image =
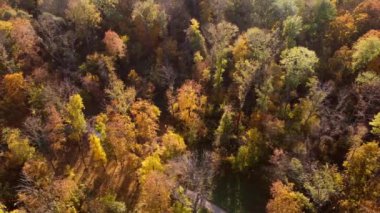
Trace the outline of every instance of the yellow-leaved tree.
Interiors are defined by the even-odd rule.
[[[379,113],[377,114],[376,114],[372,121],[369,123],[372,127],[371,133],[378,135],[380,135],[380,113]]]
[[[151,103],[145,100],[140,100],[133,103],[133,104],[131,108],[131,113],[134,121],[136,125],[137,134],[138,138],[142,140],[144,142],[150,142],[154,140],[157,136],[157,131],[159,127],[158,120],[159,122],[160,111],[158,107]]]
[[[357,147],[353,146],[347,155],[347,158],[343,165],[345,168],[346,181],[345,198],[340,203],[342,208],[347,211],[354,211],[359,209],[365,205],[373,204],[375,206],[380,198],[380,194],[378,193],[380,188],[380,180],[378,175],[380,171],[380,148],[378,142],[370,142]]]
[[[84,109],[84,105],[81,96],[78,94],[77,94],[70,96],[69,101],[66,105],[66,122],[69,124],[70,128],[69,139],[74,141],[79,142],[81,139],[86,130],[86,122],[84,114],[82,110]]]
[[[122,115],[117,113],[110,113],[108,116],[108,121],[106,127],[106,133],[107,137],[106,141],[111,145],[113,155],[117,161],[123,163],[121,164],[128,163],[131,167],[135,167],[138,163],[137,161],[138,159],[137,154],[141,153],[140,152],[140,146],[136,143],[136,139],[135,126],[130,117],[126,115]],[[132,163],[135,166],[131,166]]]
[[[7,146],[9,150],[8,154],[9,156],[10,161],[12,165],[17,166],[21,165],[26,161],[34,156],[35,152],[36,151],[34,147],[30,145],[28,138],[22,137],[21,133],[19,129],[11,129],[7,128],[2,130],[2,140]]]
[[[1,117],[10,123],[16,122],[23,118],[27,110],[27,104],[26,106],[27,97],[28,83],[24,78],[22,72],[16,72],[18,73],[6,74],[0,83],[0,117]]]
[[[100,138],[94,134],[90,134],[89,137],[90,148],[93,155],[93,159],[96,161],[99,161],[103,163],[103,164],[107,163],[107,156],[105,151],[104,150],[103,146],[102,146]]]
[[[204,135],[207,131],[202,118],[204,114],[206,109],[207,97],[202,94],[202,87],[197,83],[193,81],[186,81],[178,90],[175,99],[170,107],[171,113],[179,120],[183,123],[186,137],[190,142],[194,142],[199,136]]]
[[[169,159],[173,158],[182,154],[186,151],[186,145],[182,136],[171,131],[168,131],[167,133],[162,136],[162,147],[160,151],[160,154],[163,159]]]

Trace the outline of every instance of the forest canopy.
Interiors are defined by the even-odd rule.
[[[270,213],[327,212],[380,212],[380,0],[0,0],[0,213],[135,212],[160,213],[221,212],[266,212]]]

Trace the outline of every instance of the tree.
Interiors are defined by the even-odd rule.
[[[357,31],[357,27],[355,21],[355,19],[351,13],[347,12],[345,12],[345,13],[337,17],[329,23],[329,25],[328,29],[326,33],[327,38],[332,46],[337,48],[342,46],[343,45],[348,45],[350,41],[351,42],[353,37]]]
[[[256,95],[257,95],[257,99],[256,100],[258,109],[262,110],[260,111],[266,112],[270,109],[273,108],[274,105],[271,99],[271,96],[274,91],[273,82],[272,84],[273,79],[272,76],[267,79],[264,82],[259,88],[255,89]]]
[[[111,194],[109,194],[105,196],[99,199],[99,200],[103,205],[105,209],[106,212],[115,213],[121,213],[126,212],[126,207],[124,202],[118,201],[116,200],[116,196]]]
[[[308,198],[301,193],[293,190],[293,184],[284,184],[280,181],[277,181],[272,184],[271,193],[272,199],[270,199],[266,207],[268,213],[277,213],[281,212],[285,213],[295,213],[304,212],[304,210],[313,208]]]
[[[171,131],[168,131],[167,133],[162,136],[162,147],[160,151],[160,154],[163,159],[168,160],[176,157],[182,154],[186,151],[186,145],[183,138],[179,135]]]
[[[106,125],[106,131],[107,139],[106,141],[111,145],[114,157],[116,157],[116,160],[120,162],[126,162],[131,164],[131,166],[135,166],[136,160],[139,158],[135,155],[140,153],[139,147],[136,142],[135,126],[128,115],[119,114],[113,112],[108,115],[108,121]]]
[[[224,110],[223,114],[219,122],[218,128],[215,131],[215,138],[214,145],[217,147],[227,145],[229,145],[230,139],[234,138],[234,120],[235,114],[233,111],[231,106],[225,106],[223,110]]]
[[[30,21],[27,19],[15,18],[17,19],[12,20],[12,24],[11,37],[15,42],[15,46],[13,49],[13,56],[23,69],[30,69],[33,65],[40,64],[42,60],[39,55],[40,48],[39,45],[41,40],[38,36],[33,27]]]
[[[9,150],[9,159],[12,161],[10,162],[16,165],[14,166],[19,166],[23,164],[24,164],[24,162],[33,157],[36,151],[34,147],[31,146],[28,139],[23,137],[22,137],[21,133],[19,129],[11,129],[7,128],[2,130],[2,140],[7,146]]]
[[[220,88],[222,86],[223,80],[223,75],[227,66],[228,60],[224,58],[222,58],[216,62],[215,68],[215,72],[213,76],[213,87],[216,88]]]
[[[308,80],[307,85],[309,89],[309,93],[306,98],[300,99],[300,104],[295,106],[294,112],[295,118],[298,115],[299,122],[303,128],[303,130],[306,134],[312,130],[318,129],[320,121],[319,118],[319,112],[322,108],[321,104],[327,96],[329,92],[328,90],[321,87],[320,83],[316,77],[313,77]]]
[[[325,0],[319,0],[314,4],[314,9],[315,15],[314,19],[315,27],[314,29],[317,30],[324,30],[326,25],[332,20],[336,17],[337,12],[336,3],[335,1]],[[318,31],[314,32],[317,33],[317,32]]]
[[[159,117],[161,113],[158,107],[147,101],[143,100],[138,100],[132,105],[131,110],[132,118],[133,118],[136,125],[137,135],[137,136],[141,138],[145,141],[151,142],[154,141],[157,136],[157,131],[159,127],[158,122]]]
[[[297,158],[291,158],[289,162],[287,163],[289,164],[287,170],[289,180],[297,184],[297,185],[301,185],[306,181],[308,174],[302,162]]]
[[[47,187],[41,188],[34,185],[33,181],[26,179],[23,180],[23,183],[18,191],[18,200],[23,203],[26,208],[27,209],[34,212],[44,212],[51,211],[51,209],[54,209],[66,212],[76,212],[75,203],[75,198],[81,195],[81,191],[75,181],[70,178],[66,178],[62,179],[58,179],[50,182]]]
[[[98,76],[99,80],[105,85],[111,87],[113,82],[111,81],[118,77],[117,76],[115,72],[115,66],[114,59],[113,57],[104,55],[105,54],[93,53],[95,54],[88,55],[86,58],[86,62],[79,67],[81,71],[90,73],[94,75]]]
[[[199,22],[195,19],[191,19],[191,24],[187,30],[186,31],[186,38],[189,43],[191,48],[193,51],[194,52],[200,51],[203,57],[207,56],[207,50],[206,43],[205,39],[200,30],[200,26]]]
[[[355,8],[353,12],[355,16],[359,17],[360,19],[358,20],[359,24],[359,28],[361,32],[365,32],[371,29],[378,29],[380,25],[380,23],[377,21],[380,17],[380,5],[379,1],[375,0],[364,0]]]
[[[241,34],[237,39],[234,44],[232,52],[233,54],[234,61],[237,62],[245,59],[248,58],[249,50],[248,42],[247,38],[245,34]]]
[[[186,131],[187,138],[190,142],[194,142],[197,137],[205,132],[205,127],[202,119],[203,113],[204,115],[207,99],[207,97],[202,94],[202,86],[193,81],[186,81],[178,90],[174,102],[170,108],[171,113],[184,124]]]
[[[163,8],[158,4],[153,1],[155,0],[147,0],[145,1],[137,1],[133,6],[132,19],[136,27],[136,33],[137,37],[142,44],[148,49],[156,47],[157,44],[160,37],[164,37],[167,33],[168,16]]]
[[[5,75],[2,81],[2,92],[5,99],[10,99],[8,100],[12,101],[12,105],[15,105],[20,104],[25,102],[26,96],[26,91],[28,86],[26,81],[23,76],[23,73],[19,72],[17,73],[9,74]]]
[[[264,30],[255,27],[247,30],[247,32],[239,36],[235,44],[233,51],[235,62],[239,62],[240,60],[244,60],[248,59],[255,60],[261,63],[264,63],[270,57],[272,52],[271,45],[271,34],[265,32]]]
[[[365,122],[372,119],[373,125],[369,124],[372,126],[372,130],[373,134],[376,134],[374,129],[376,129],[375,125],[377,120],[372,117],[380,110],[377,108],[377,104],[371,104],[376,103],[380,100],[380,95],[376,92],[380,87],[380,76],[376,72],[372,71],[361,72],[356,78],[355,83],[355,90],[358,95],[358,104],[357,108],[358,110],[357,114],[360,119]]]
[[[136,94],[136,90],[132,87],[127,87],[126,89],[125,85],[122,80],[121,81],[113,71],[109,76],[109,84],[107,88],[105,89],[105,93],[106,93],[111,102],[111,106],[113,107],[115,111],[121,114],[126,114],[133,102],[134,102]]]
[[[171,212],[171,204],[170,206],[171,199],[170,194],[171,196],[171,191],[173,187],[172,181],[165,175],[161,172],[157,171],[153,171],[147,175],[146,180],[142,184],[141,188],[141,192],[138,203],[138,207],[141,212],[150,212],[154,213],[165,212]]]
[[[18,192],[18,196],[19,200],[23,202],[25,207],[30,211],[39,212],[44,211],[48,211],[50,204],[50,208],[57,207],[60,202],[56,196],[55,192],[56,189],[52,187],[54,180],[54,171],[46,159],[39,155],[37,155],[33,158],[28,160],[24,165],[22,169],[22,177],[20,186]],[[68,186],[66,190],[71,190]],[[53,204],[54,200],[57,203]]]
[[[41,12],[48,13],[60,16],[64,16],[65,10],[67,6],[68,2],[68,0],[57,1],[49,0],[45,0],[41,1],[33,1],[37,3],[38,7],[37,9],[41,11]]]
[[[5,119],[9,122],[16,122],[20,120],[25,114],[27,110],[27,97],[28,93],[27,93],[29,86],[27,82],[24,78],[22,72],[16,72],[18,73],[6,74],[2,80],[0,86],[0,113],[1,117]],[[17,111],[19,113],[13,113]]]
[[[246,132],[242,139],[243,145],[239,147],[238,151],[235,157],[231,157],[230,159],[233,166],[233,167],[239,171],[244,171],[255,166],[262,158],[264,155],[266,151],[265,142],[263,137],[261,133],[256,129],[251,129]]]
[[[239,103],[240,108],[243,108],[245,102],[246,96],[248,92],[251,88],[252,83],[253,83],[256,72],[259,68],[259,64],[256,61],[242,60],[235,64],[235,70],[236,70],[233,74],[233,80],[236,86],[238,91],[238,95]]]
[[[61,66],[65,65],[65,66],[69,65],[73,66],[73,64],[77,63],[79,55],[76,49],[76,35],[69,29],[67,21],[63,18],[65,14],[58,15],[56,16],[48,12],[44,12],[38,16],[38,19],[34,23],[35,28],[41,38],[41,49],[45,51],[42,52],[56,61],[54,62]],[[57,4],[57,10],[65,10],[67,2],[64,0],[62,1],[54,1],[54,4]]]
[[[190,200],[185,194],[185,190],[180,186],[176,191],[178,195],[177,196],[177,200],[173,205],[173,213],[189,213],[193,212],[192,205],[191,201]]]
[[[201,55],[200,51],[196,51],[198,52],[194,53],[194,58],[193,60],[195,64],[193,73],[194,71],[193,77],[196,81],[201,83],[201,85],[207,85],[211,78],[211,74],[209,64],[207,60]]]
[[[230,45],[231,41],[236,35],[239,29],[234,25],[225,21],[223,21],[215,25],[213,24],[208,24],[206,32],[206,37],[208,41],[212,46],[210,50],[211,59],[211,63],[215,65],[215,72],[213,77],[214,83],[214,87],[219,88],[223,81],[223,74],[225,71],[227,64],[227,55],[232,49]]]
[[[53,151],[55,154],[63,148],[63,145],[66,141],[65,134],[64,129],[65,131],[64,121],[60,113],[59,113],[54,105],[48,105],[46,111],[48,115],[47,120],[45,126],[43,130],[47,140],[49,143],[50,147]]]
[[[207,23],[212,22],[216,23],[219,22],[224,19],[225,12],[230,3],[228,0],[201,0],[198,2],[200,21],[203,23]]]
[[[211,152],[204,152],[202,153],[188,153],[172,160],[166,165],[165,170],[171,177],[177,179],[180,184],[187,187],[187,189],[191,190],[197,194],[193,206],[193,211],[198,211],[202,207],[199,202],[202,200],[205,200],[212,191],[212,181],[215,176],[216,168],[214,156]]]
[[[357,71],[363,69],[365,69],[369,63],[370,63],[375,60],[380,56],[380,38],[373,36],[372,36],[360,39],[354,44],[353,49],[354,51],[352,57],[353,61],[352,62],[353,69]]]
[[[296,47],[284,50],[281,54],[281,59],[280,63],[286,71],[285,80],[287,84],[290,88],[296,88],[300,84],[306,82],[309,77],[314,74],[314,69],[319,61],[319,60],[314,51],[308,49],[304,47]]]
[[[287,48],[291,48],[295,46],[296,45],[296,41],[295,40],[297,37],[301,32],[303,28],[303,22],[302,17],[298,16],[289,16],[284,20],[283,25],[282,31],[282,35],[285,39],[286,46]]]
[[[335,52],[333,56],[330,58],[328,62],[329,66],[329,70],[333,76],[336,80],[341,82],[345,76],[352,74],[353,70],[352,69],[352,53],[353,51],[347,46],[343,46]]]
[[[313,172],[308,179],[305,181],[304,186],[309,192],[313,201],[320,206],[322,206],[331,200],[333,196],[337,196],[341,193],[343,186],[343,179],[342,175],[338,172],[337,168],[334,166],[325,165],[320,168],[313,169]]]
[[[217,59],[222,57],[231,50],[231,46],[230,45],[233,40],[236,36],[238,32],[238,28],[235,25],[225,21],[223,21],[217,24],[207,24],[206,29],[205,36],[208,42],[211,46],[210,52],[212,59],[214,63],[218,60]]]
[[[79,94],[75,94],[70,97],[69,101],[66,105],[66,121],[70,126],[71,127],[69,135],[69,139],[78,142],[80,141],[84,133],[85,133],[87,124],[86,123],[85,117],[82,110],[84,109],[84,107],[81,96]]]
[[[341,204],[344,209],[351,210],[358,209],[360,205],[361,205],[368,201],[375,203],[380,198],[378,193],[376,189],[379,189],[380,185],[379,178],[377,174],[380,170],[380,166],[379,162],[380,158],[380,148],[378,142],[370,142],[357,147],[352,147],[347,154],[346,160],[343,164],[345,171],[346,178],[345,199],[341,201]]]
[[[22,169],[22,172],[26,179],[33,182],[34,185],[39,188],[47,188],[52,182],[54,177],[54,173],[53,169],[49,166],[49,164],[46,159],[41,156],[36,156],[26,161]]]
[[[250,27],[255,26],[261,26],[266,28],[270,28],[274,22],[273,17],[274,16],[273,11],[273,5],[272,7],[273,0],[267,1],[238,0],[229,0],[226,5],[228,7],[225,9],[226,19],[237,25],[239,28],[244,30]]]
[[[148,178],[149,176],[149,174],[155,171],[157,171],[161,172],[164,170],[164,166],[162,165],[161,160],[158,154],[153,154],[153,155],[146,157],[142,163],[141,162],[141,166],[138,171],[139,177],[140,182],[143,183],[150,180]]]
[[[8,71],[17,70],[16,65],[14,61],[11,56],[11,45],[7,45],[7,44],[12,42],[11,41],[10,35],[13,28],[13,26],[12,22],[8,21],[0,21],[0,31],[2,34],[0,38],[2,41],[0,44],[0,69]]]
[[[117,10],[117,7],[119,3],[120,0],[93,0],[93,2],[105,18],[112,18],[112,15],[116,15],[115,14]]]
[[[101,141],[105,141],[107,138],[107,126],[108,117],[105,113],[101,113],[95,117],[95,125],[94,127],[97,133],[99,134]]]
[[[256,28],[251,28],[247,30],[246,35],[249,46],[252,52],[250,53],[250,57],[255,60],[257,60],[260,62],[264,62],[270,57],[272,52],[271,47],[272,43],[272,37],[271,33],[262,29]]]
[[[103,196],[99,197],[98,197],[90,202],[86,211],[94,212],[98,213],[99,212],[120,213],[125,213],[127,210],[126,205],[124,202],[120,201],[117,200],[117,196],[113,193],[109,193]]]
[[[372,127],[371,133],[378,135],[380,135],[380,113],[379,113],[377,114],[376,114],[372,121],[369,123]]]
[[[367,72],[360,73],[355,80],[356,85],[360,87],[372,86],[376,86],[380,84],[380,76],[376,73],[372,71],[365,71]]]
[[[272,3],[274,7],[281,17],[285,18],[289,16],[293,16],[298,14],[299,12],[298,0],[276,0]]]
[[[99,161],[106,165],[107,161],[107,156],[105,151],[104,150],[99,137],[94,134],[90,134],[88,139],[90,144],[90,149],[93,155],[93,159],[96,161]]]
[[[67,9],[65,13],[66,13],[66,18],[75,24],[76,29],[80,36],[87,35],[92,29],[97,28],[101,21],[101,17],[100,14],[95,5],[92,1],[88,0],[69,0]]]
[[[120,57],[120,58],[125,56],[126,52],[126,50],[125,39],[121,38],[120,37],[117,33],[111,30],[108,30],[105,34],[103,41],[104,45],[105,43],[106,50],[109,55],[114,56]]]

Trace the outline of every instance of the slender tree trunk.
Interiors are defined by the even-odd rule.
[[[241,120],[242,112],[242,111],[240,108],[236,122],[236,128],[235,126],[236,130],[235,129],[237,136],[239,136],[240,132],[239,128]]]

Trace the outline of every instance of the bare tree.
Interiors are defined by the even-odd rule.
[[[189,193],[196,196],[193,199],[193,205],[194,212],[201,208],[208,197],[212,189],[212,181],[215,174],[215,161],[213,156],[211,152],[204,152],[200,153],[194,152],[196,153],[188,153],[169,162],[167,168],[167,172],[171,175],[175,176],[178,180],[179,184],[183,186]]]

